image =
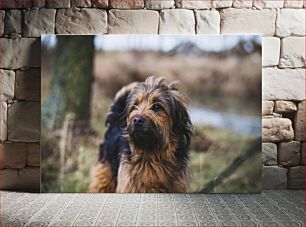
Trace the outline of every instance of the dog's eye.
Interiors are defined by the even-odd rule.
[[[158,104],[154,104],[151,108],[151,110],[155,111],[153,112],[158,112],[164,109]]]
[[[129,110],[129,112],[131,112],[135,110],[136,108],[136,106],[134,105],[132,105]]]

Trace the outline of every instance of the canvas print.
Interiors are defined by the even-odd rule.
[[[42,79],[41,178],[41,192],[144,193],[248,193],[261,191],[261,41],[260,36],[250,35],[245,36],[237,35],[120,35],[64,36],[44,35],[41,42]]]

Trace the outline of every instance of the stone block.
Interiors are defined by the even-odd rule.
[[[40,39],[32,38],[22,38],[12,39],[0,38],[0,46],[2,57],[0,63],[0,68],[5,68],[16,69],[26,67],[40,67]]]
[[[7,34],[18,33],[18,34],[22,33],[22,11],[20,10],[8,10],[5,15],[4,26],[4,33]]]
[[[58,10],[56,18],[56,33],[61,34],[102,34],[107,32],[107,15],[106,11],[100,9],[84,8],[79,9],[77,8],[72,8],[68,9],[62,9]]]
[[[282,114],[278,113],[275,113],[274,111],[273,116],[274,117],[282,117]],[[267,116],[270,117],[272,116]]]
[[[233,2],[232,0],[212,0],[212,8],[227,8],[232,6]]]
[[[300,143],[302,144],[301,149],[301,160],[300,161],[301,165],[305,165],[304,166],[306,165],[305,148],[306,144],[305,146],[306,143],[304,142]]]
[[[157,11],[147,10],[109,10],[108,32],[112,34],[129,34],[127,33],[136,34],[158,34],[159,15]]]
[[[304,189],[304,179],[305,175],[304,166],[299,166],[297,167],[293,167],[289,168],[288,175],[288,189]]]
[[[303,69],[288,69],[268,68],[264,68],[262,71],[263,100],[305,100],[305,73]]]
[[[32,3],[32,7],[38,8],[42,8],[46,7],[46,3],[45,0],[33,0]]]
[[[275,29],[276,11],[272,9],[255,10],[251,9],[239,9],[232,8],[228,9],[224,9],[220,11],[221,21],[221,34],[256,34],[266,36],[273,36]]]
[[[212,7],[212,1],[210,0],[179,0],[175,0],[175,4],[177,8],[194,9],[208,9]]]
[[[275,66],[279,64],[280,52],[280,39],[276,37],[262,37],[262,65],[265,66]]]
[[[0,11],[0,35],[2,36],[4,33],[4,25],[5,15],[5,11],[1,10]]]
[[[27,156],[27,147],[25,143],[7,143],[1,144],[0,142],[0,169],[6,168],[10,168],[17,169],[23,168],[26,166]]]
[[[290,101],[284,101],[280,100],[275,102],[275,112],[280,113],[289,113],[297,111],[297,107],[295,103]]]
[[[28,143],[27,146],[28,153],[27,158],[27,166],[34,166],[39,167],[40,165],[40,145],[37,143]]]
[[[40,101],[41,81],[40,68],[30,68],[32,69],[24,70],[17,70],[16,73],[15,94],[15,98],[18,100],[36,101]]]
[[[69,8],[70,6],[70,0],[45,0],[46,2],[47,9],[48,8]]]
[[[287,8],[303,8],[303,0],[284,0],[284,7]]]
[[[298,103],[298,110],[295,116],[294,122],[295,136],[295,140],[301,141],[305,141],[305,106],[305,101]]]
[[[288,169],[277,166],[264,166],[262,170],[262,185],[263,189],[287,189],[287,170]]]
[[[0,8],[5,9],[13,9],[30,8],[32,5],[32,1],[28,0],[1,0]]]
[[[91,0],[92,4],[93,7],[96,8],[107,8],[108,6],[108,0]]]
[[[5,102],[1,102],[0,111],[0,141],[2,142],[6,140],[7,140],[7,103]]]
[[[14,98],[14,92],[15,76],[15,72],[11,70],[4,70],[0,69],[0,101],[4,101],[11,100]]]
[[[296,141],[292,141],[288,142],[282,142],[279,144],[278,155],[278,164],[284,166],[288,167],[289,166],[298,166],[300,163],[300,142]]]
[[[157,10],[173,8],[175,4],[174,0],[145,0],[145,8],[148,9]]]
[[[91,7],[91,0],[70,0],[71,7]]]
[[[282,39],[281,53],[281,57],[279,67],[284,68],[292,68],[305,67],[305,37],[288,37]]]
[[[14,102],[8,110],[8,140],[18,142],[38,142],[40,139],[40,102]]]
[[[196,12],[195,10],[196,20],[196,33],[199,34],[220,34],[220,15],[218,11],[202,10],[197,10]]]
[[[292,140],[294,137],[294,132],[292,126],[291,120],[290,119],[282,118],[263,118],[262,121],[262,138],[263,142],[271,142],[288,141]]]
[[[1,183],[0,188],[3,190],[10,190],[28,192],[40,192],[40,168],[34,167],[29,167],[18,170],[8,169],[0,170],[0,175]]]
[[[160,22],[159,33],[162,34],[195,34],[195,21],[194,14],[192,10],[184,9],[171,9],[169,10],[162,10],[160,14]]]
[[[275,34],[280,37],[295,36],[304,36],[305,34],[305,10],[303,9],[281,9],[278,13],[277,17]]]
[[[269,0],[254,0],[253,2],[253,6],[257,8],[257,9],[270,8],[283,8],[284,4],[284,0],[271,0],[273,1]]]
[[[253,1],[247,0],[234,0],[233,5],[234,8],[252,8],[253,3],[251,2]]]
[[[262,116],[267,115],[272,115],[273,113],[274,106],[274,102],[272,101],[262,101]]]
[[[34,10],[25,11],[24,14],[24,22],[23,29],[24,27],[23,36],[26,37],[40,37],[42,33],[43,34],[52,34],[54,33],[55,23],[55,18],[56,10],[54,9],[32,9]]]
[[[273,143],[263,143],[262,146],[262,161],[264,165],[271,166],[277,165],[277,145]]]
[[[109,0],[109,2],[110,8],[119,9],[139,9],[144,8],[144,0],[132,0],[134,1],[128,0]]]

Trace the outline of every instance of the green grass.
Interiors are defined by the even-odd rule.
[[[208,153],[199,153],[191,152],[190,162],[191,176],[191,180],[189,192],[198,192],[203,189],[205,185],[217,176],[231,163],[232,155],[216,156],[212,154]],[[225,193],[234,192],[259,192],[261,189],[261,154],[259,153],[249,160],[240,166],[236,172],[222,183],[215,188],[213,192],[227,192]]]
[[[234,159],[247,149],[250,143],[254,139],[250,138],[245,138],[234,134],[225,130],[216,129],[204,127],[196,127],[197,134],[204,133],[208,139],[210,139],[212,143],[206,151],[198,151],[192,150],[190,157],[191,180],[189,192],[197,192],[200,190],[231,164]],[[213,192],[259,192],[261,189],[261,154],[258,153],[244,163],[227,179],[215,188]],[[192,142],[196,142],[198,138],[193,138]]]
[[[47,155],[42,154],[42,191],[47,192],[87,192],[90,181],[90,171],[97,161],[99,143],[103,142],[103,137],[106,127],[104,122],[112,99],[102,98],[104,94],[96,93],[93,98],[91,125],[92,129],[96,132],[96,135],[78,135],[73,137],[71,149],[66,151],[65,167],[61,167],[58,149],[59,138],[58,137],[58,132],[46,132],[42,133],[42,151],[47,150]],[[191,172],[191,179],[189,192],[197,192],[224,170],[240,154],[246,149],[254,138],[248,138],[239,136],[231,132],[225,130],[200,126],[196,126],[194,135],[191,141],[191,148],[189,165]],[[259,154],[248,160],[238,168],[236,172],[214,189],[214,192],[259,192],[261,185],[261,155]],[[61,168],[64,172],[63,179],[59,178]]]
[[[90,181],[90,175],[91,167],[96,163],[97,157],[97,151],[96,147],[90,145],[80,146],[79,154],[76,160],[71,160],[71,165],[76,165],[76,169],[72,171],[67,171],[65,174],[63,181],[60,185],[62,186],[61,191],[66,192],[87,192]],[[75,162],[77,163],[72,163]]]
[[[204,127],[196,127],[196,136],[192,139],[192,143],[195,143],[201,135],[205,134],[206,138],[212,142],[208,149],[204,151],[198,150],[191,150],[190,159],[191,180],[190,185],[189,192],[197,192],[202,189],[205,185],[221,173],[224,169],[230,165],[233,160],[247,148],[252,140],[251,138],[244,138],[227,131],[223,130]],[[50,156],[46,159],[44,159],[42,168],[43,176],[43,192],[87,192],[90,181],[90,172],[97,160],[98,149],[98,145],[88,138],[84,136],[80,136],[73,139],[73,150],[67,151],[67,155],[64,168],[64,175],[63,180],[59,178],[60,167],[58,154]],[[261,188],[261,154],[259,153],[243,164],[227,179],[215,188],[213,192],[259,192]],[[97,125],[95,127],[104,127]]]
[[[71,150],[67,150],[66,153],[65,166],[61,168],[60,163],[59,150],[58,146],[59,142],[58,136],[53,132],[46,132],[42,133],[42,145],[41,143],[42,150],[48,150],[48,155],[42,155],[42,192],[87,192],[91,178],[90,174],[91,170],[97,162],[98,158],[99,143],[103,142],[103,136],[106,128],[105,123],[105,119],[112,100],[105,98],[98,92],[98,94],[94,94],[93,98],[94,100],[91,111],[92,113],[91,124],[92,130],[96,132],[96,135],[80,135],[74,136],[71,142],[72,146]],[[63,179],[60,179],[60,169],[64,168],[64,174]]]
[[[61,166],[59,164],[59,159],[58,155],[52,156],[44,160],[42,168],[42,174],[45,179],[42,183],[42,192],[84,192],[88,191],[88,187],[90,182],[90,175],[91,169],[97,161],[97,154],[98,154],[96,146],[87,142],[82,138],[76,138],[80,141],[76,145],[77,149],[72,152],[66,159],[64,170],[64,174],[62,179],[60,179],[59,174]]]

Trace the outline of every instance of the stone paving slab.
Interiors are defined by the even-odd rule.
[[[33,194],[1,191],[1,207],[4,226],[304,226],[304,191],[279,191],[265,191],[260,194],[79,194],[75,193],[69,194]]]

